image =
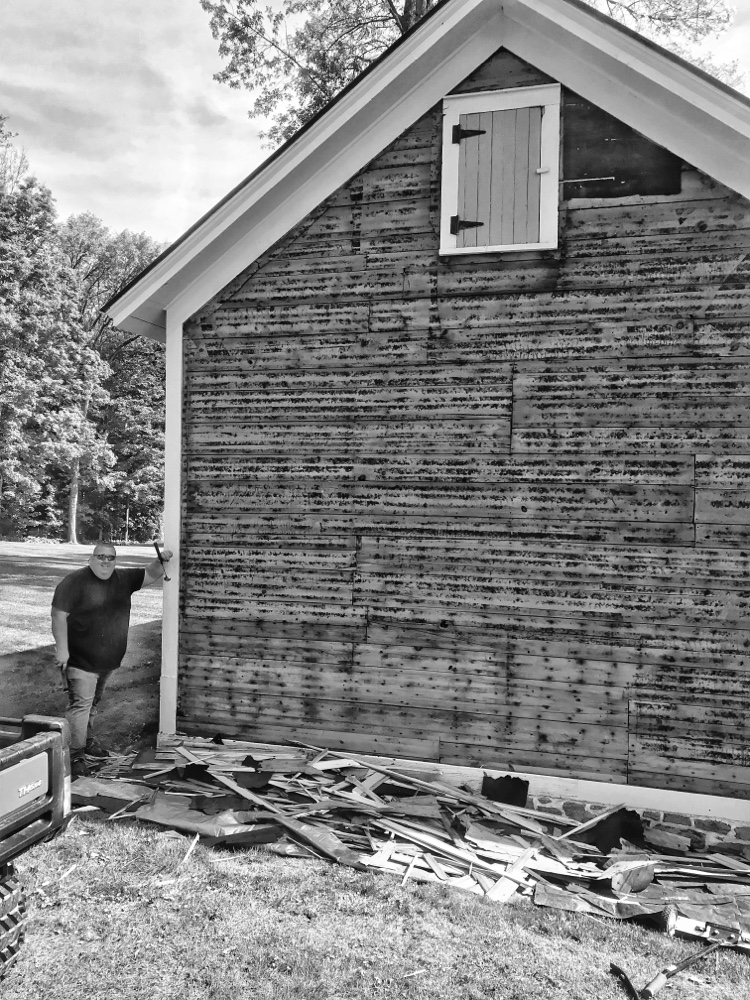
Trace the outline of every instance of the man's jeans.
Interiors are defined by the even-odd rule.
[[[68,695],[68,706],[65,716],[70,728],[71,744],[71,757],[79,756],[84,753],[86,743],[93,738],[93,721],[100,701],[111,672],[96,674],[70,666],[62,669],[63,685]]]

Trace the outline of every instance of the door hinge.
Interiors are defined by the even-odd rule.
[[[486,134],[486,130],[474,129],[465,129],[458,125],[454,125],[452,128],[452,144],[458,144],[463,139],[475,136]]]
[[[449,230],[451,235],[457,235],[461,230],[481,227],[485,224],[479,221],[473,221],[461,220],[458,215],[450,217],[450,225]]]

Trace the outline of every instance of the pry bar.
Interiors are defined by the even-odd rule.
[[[157,554],[157,556],[162,566],[164,571],[164,575],[163,577],[164,581],[168,582],[172,579],[166,574],[166,565],[164,560],[158,543],[155,540],[153,544]]]

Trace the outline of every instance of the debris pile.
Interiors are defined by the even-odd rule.
[[[440,883],[502,902],[519,893],[533,898],[535,904],[617,918],[650,917],[669,931],[715,940],[724,936],[732,945],[750,950],[750,864],[736,856],[692,851],[688,839],[650,829],[634,811],[619,806],[583,823],[525,807],[524,783],[517,778],[485,779],[481,795],[436,779],[434,774],[389,762],[389,767],[355,755],[314,748],[259,751],[191,740],[191,749],[184,745],[111,759],[95,777],[78,779],[73,785],[74,804],[103,809],[112,821],[135,817],[194,835],[209,845],[264,845],[279,853],[322,857],[357,869],[387,872],[401,879]]]

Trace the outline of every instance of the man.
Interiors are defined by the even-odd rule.
[[[115,569],[116,549],[109,543],[98,543],[88,561],[88,566],[67,575],[57,586],[52,603],[52,630],[56,646],[55,659],[61,670],[68,699],[66,715],[71,735],[71,765],[73,779],[89,773],[85,757],[106,758],[109,752],[94,739],[93,718],[111,673],[120,666],[127,647],[132,593],[159,581],[165,572],[162,562],[157,558],[144,569]],[[164,549],[161,556],[166,563],[171,558],[172,552]]]

